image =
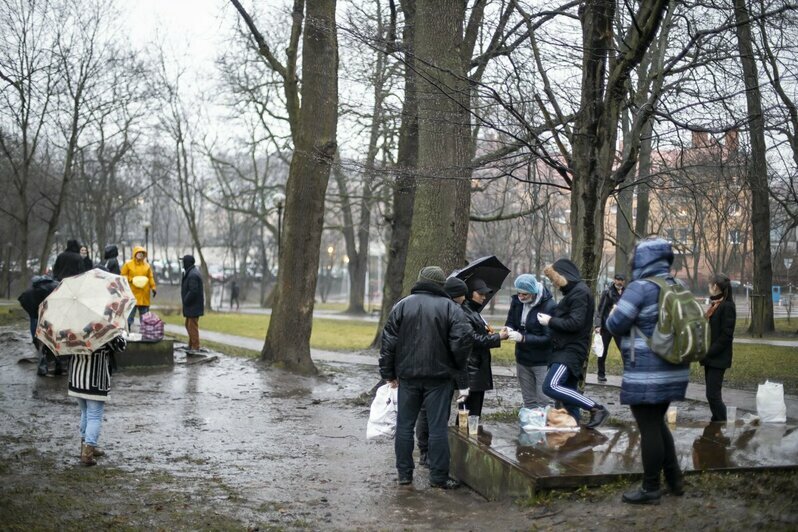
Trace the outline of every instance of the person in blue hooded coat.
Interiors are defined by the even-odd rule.
[[[551,401],[543,392],[543,385],[547,372],[552,350],[549,328],[539,324],[537,313],[552,314],[556,306],[551,294],[532,274],[524,273],[515,278],[514,284],[517,294],[512,296],[505,326],[512,330],[507,337],[516,342],[515,349],[516,369],[524,408],[546,407]]]
[[[624,493],[622,501],[633,504],[658,504],[661,498],[660,477],[663,472],[671,493],[678,496],[683,494],[683,482],[672,435],[667,425],[665,416],[671,402],[684,400],[689,376],[689,364],[671,364],[652,351],[646,341],[652,335],[658,320],[660,286],[644,280],[650,277],[665,278],[671,285],[677,282],[668,274],[674,258],[671,244],[663,239],[656,238],[641,241],[633,250],[630,268],[632,280],[606,321],[606,326],[612,335],[621,338],[621,350],[624,367],[620,397],[621,403],[630,406],[641,436],[641,452],[644,472],[642,486]]]
[[[609,418],[609,411],[602,405],[580,393],[577,389],[579,381],[583,379],[593,330],[594,303],[592,293],[582,279],[578,266],[568,259],[562,258],[545,268],[544,273],[562,293],[563,297],[556,306],[552,314],[537,313],[539,323],[550,328],[552,344],[552,354],[549,368],[543,387],[544,393],[553,399],[561,402],[579,424],[581,408],[590,412],[590,419],[585,426],[589,428],[597,428]]]

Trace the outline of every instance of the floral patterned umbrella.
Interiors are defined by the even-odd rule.
[[[126,278],[97,269],[93,269],[82,274],[64,279],[61,283],[40,305],[36,337],[40,340],[57,355],[89,354],[125,331],[127,326],[127,318],[135,305],[136,301]]]

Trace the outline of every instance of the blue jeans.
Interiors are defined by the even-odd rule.
[[[138,306],[138,305],[133,308],[128,318],[128,331],[131,328],[134,321],[134,319],[137,309],[139,312],[139,319],[141,323],[141,318],[145,313],[149,312],[149,306]]]
[[[580,420],[580,409],[591,410],[599,405],[577,391],[578,379],[569,371],[565,365],[558,363],[553,363],[550,367],[545,379],[543,386],[543,390],[546,395],[554,399],[562,402],[568,412],[579,422]]]
[[[80,427],[81,438],[88,445],[97,446],[100,433],[105,404],[103,401],[89,400],[81,398],[77,398],[81,410]]]
[[[448,422],[454,384],[451,379],[399,379],[397,428],[395,443],[396,466],[400,478],[412,478],[414,463],[412,455],[414,447],[414,427],[420,410],[423,404],[427,414],[429,429],[428,458],[430,467],[430,481],[434,483],[444,483],[449,477],[450,454],[448,440]]]

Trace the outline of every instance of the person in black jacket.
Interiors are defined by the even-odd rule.
[[[472,277],[467,282],[468,292],[467,299],[463,305],[464,312],[473,329],[473,346],[467,364],[469,393],[465,403],[470,415],[480,416],[484,401],[485,391],[493,389],[490,348],[500,347],[501,341],[508,338],[507,330],[503,328],[499,333],[495,333],[478,311],[483,307],[487,297],[492,291],[481,278]]]
[[[80,248],[79,252],[83,262],[83,272],[88,271],[94,268],[93,262],[89,255],[89,251],[87,246],[83,245]]]
[[[38,376],[46,376],[48,372],[48,359],[55,361],[55,375],[61,375],[64,369],[61,360],[52,353],[49,349],[36,339],[35,334],[38,322],[39,306],[55,288],[57,288],[59,283],[50,277],[46,276],[35,276],[32,280],[32,286],[21,294],[18,298],[19,303],[29,316],[30,328],[31,337],[34,345],[37,349],[39,356],[37,371]]]
[[[580,408],[590,412],[590,418],[586,428],[597,428],[609,418],[609,412],[605,407],[577,392],[577,384],[583,376],[583,368],[587,358],[591,339],[594,308],[593,298],[590,290],[582,280],[578,267],[569,259],[559,259],[552,265],[545,268],[544,273],[563,294],[552,315],[538,313],[538,321],[551,329],[552,349],[551,363],[544,384],[543,390],[545,394],[554,399],[562,402],[571,415],[579,422],[580,418]]]
[[[402,299],[394,306],[383,329],[379,364],[380,376],[393,387],[398,387],[398,411],[395,441],[396,464],[399,485],[410,485],[413,479],[413,428],[422,405],[426,410],[429,423],[429,447],[430,483],[433,488],[451,489],[459,487],[459,482],[449,478],[449,462],[450,458],[447,429],[454,378],[459,389],[458,402],[463,402],[469,394],[466,369],[473,342],[471,327],[459,305],[450,299],[444,290],[445,275],[438,266],[427,266],[421,270],[409,296]]]
[[[539,324],[537,313],[552,314],[556,306],[551,294],[532,274],[525,273],[518,276],[513,284],[518,293],[512,297],[505,325],[510,329],[509,339],[516,342],[515,351],[516,367],[524,408],[546,407],[550,400],[543,392],[543,384],[547,371],[552,350],[549,328]]]
[[[704,366],[706,389],[706,397],[712,414],[711,421],[716,422],[725,422],[727,418],[726,407],[722,398],[722,387],[725,371],[732,366],[733,340],[736,322],[736,307],[733,301],[731,283],[729,278],[723,274],[715,274],[709,282],[710,306],[706,313],[710,328],[710,345],[705,358],[700,363]]]
[[[80,246],[77,240],[72,239],[67,241],[66,250],[58,255],[53,267],[53,276],[56,281],[60,281],[68,277],[74,276],[84,272],[85,270],[83,258],[80,253]]]
[[[612,283],[602,294],[596,314],[594,322],[595,332],[601,335],[603,347],[603,351],[602,356],[598,357],[598,367],[597,376],[599,382],[606,382],[606,360],[608,353],[609,342],[612,337],[611,333],[606,328],[606,322],[610,312],[619,301],[623,292],[625,281],[624,275],[620,274],[616,274]],[[616,344],[620,352],[620,346],[616,338]]]
[[[104,250],[103,261],[99,267],[108,272],[117,275],[121,275],[120,266],[118,260],[118,249],[116,245],[107,245]]]
[[[185,325],[189,339],[188,344],[188,351],[190,354],[200,349],[199,330],[199,317],[204,314],[204,291],[201,274],[195,265],[195,258],[191,255],[185,255],[182,259],[184,270],[181,285],[181,296],[183,307],[182,313],[185,318]]]

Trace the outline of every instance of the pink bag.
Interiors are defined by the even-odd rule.
[[[142,337],[142,341],[148,341],[153,342],[162,340],[164,336],[164,322],[153,312],[146,312],[141,318],[141,325],[140,332]]]

